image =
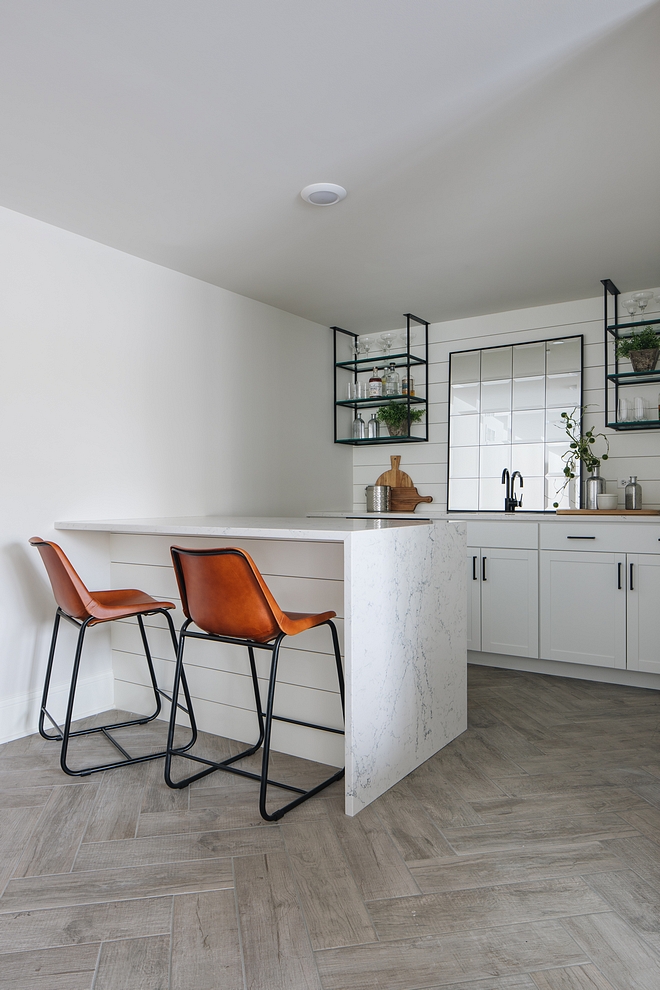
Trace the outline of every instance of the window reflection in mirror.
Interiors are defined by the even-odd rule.
[[[503,470],[519,471],[524,478],[523,507],[525,511],[553,511],[553,502],[558,501],[561,508],[569,508],[569,489],[558,495],[564,481],[562,456],[569,447],[560,413],[582,406],[582,362],[583,336],[577,336],[451,353],[449,368],[449,434],[448,507],[450,511],[502,511],[504,507]]]

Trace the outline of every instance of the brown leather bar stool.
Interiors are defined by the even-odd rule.
[[[217,770],[222,770],[260,781],[259,811],[266,821],[277,821],[287,812],[344,775],[344,768],[309,790],[269,780],[268,773],[273,719],[343,735],[343,730],[273,714],[280,645],[285,638],[324,624],[331,630],[342,708],[344,712],[344,682],[337,630],[332,620],[337,614],[333,611],[316,614],[281,611],[250,555],[238,548],[196,549],[172,547],[171,552],[186,620],[181,627],[172,698],[178,700],[186,640],[192,638],[247,646],[260,736],[256,743],[236,756],[217,763],[188,753],[178,754],[205,765],[204,769],[175,783],[171,776],[172,756],[178,753],[173,746],[176,708],[172,707],[164,778],[170,787],[181,788]],[[255,648],[271,651],[271,661],[266,711],[263,713],[254,654]],[[266,809],[267,791],[269,785],[296,792],[298,797],[271,813]],[[263,744],[261,775],[233,766],[235,762],[258,751]],[[201,632],[189,629],[193,622]]]
[[[164,757],[168,751],[164,750],[133,758],[117,740],[112,737],[109,730],[148,723],[157,717],[161,709],[161,695],[171,701],[171,697],[158,687],[142,616],[160,613],[166,617],[175,654],[178,650],[177,637],[169,610],[176,608],[172,602],[157,601],[142,591],[131,589],[89,592],[62,550],[57,544],[33,536],[29,541],[40,553],[48,574],[57,605],[44,685],[39,722],[39,733],[44,739],[61,741],[60,766],[68,775],[81,776],[104,770]],[[85,634],[89,626],[130,617],[137,617],[155,700],[155,711],[151,715],[87,729],[70,731]],[[47,709],[49,689],[61,617],[67,620],[79,628],[64,726],[60,728]],[[67,763],[67,755],[70,738],[101,733],[122,753],[122,760],[74,770]],[[191,721],[191,741],[185,746],[172,751],[181,753],[194,744],[197,734],[187,683],[182,674],[182,685],[187,707],[181,704],[177,706],[187,713]],[[46,732],[44,726],[46,717],[56,730],[56,734]]]

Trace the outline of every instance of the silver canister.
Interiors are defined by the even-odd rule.
[[[386,512],[390,511],[391,494],[391,486],[376,485],[378,486],[366,486],[366,492],[367,512]]]
[[[624,501],[625,509],[630,510],[640,510],[642,507],[642,487],[637,481],[637,476],[630,476],[630,480],[626,485],[624,491]]]

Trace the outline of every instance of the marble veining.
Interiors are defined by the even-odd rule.
[[[413,531],[390,530],[352,535],[347,544],[345,565],[347,710],[347,812],[353,815],[466,729],[466,632],[465,523],[451,522]]]

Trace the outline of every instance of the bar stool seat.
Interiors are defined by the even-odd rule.
[[[147,615],[162,614],[166,618],[175,655],[178,649],[178,643],[170,612],[175,606],[172,602],[159,601],[137,588],[89,592],[63,551],[57,544],[33,536],[29,541],[40,553],[48,574],[57,606],[46,672],[39,721],[39,733],[44,739],[61,741],[60,765],[64,772],[73,776],[81,776],[125,765],[166,757],[166,749],[133,758],[108,731],[129,726],[146,724],[156,718],[161,710],[161,695],[171,702],[171,696],[158,687],[143,619]],[[137,617],[155,701],[155,710],[151,715],[125,721],[72,731],[71,726],[85,634],[89,627],[102,623]],[[79,631],[73,665],[65,720],[61,728],[47,709],[50,684],[60,622],[63,618],[77,626]],[[76,769],[70,767],[67,760],[70,737],[90,735],[100,733],[113,744],[122,755],[122,760]],[[186,679],[181,677],[186,705],[177,706],[187,713],[191,720],[191,740],[183,747],[178,747],[174,752],[181,753],[194,744],[197,733]],[[46,718],[56,731],[52,734],[45,729]]]
[[[180,629],[178,654],[174,680],[173,699],[178,700],[186,640],[191,638],[247,646],[259,733],[256,743],[237,755],[223,761],[213,761],[185,752],[177,753],[173,746],[177,707],[172,706],[165,769],[165,781],[170,787],[181,788],[217,770],[221,770],[260,781],[259,811],[264,820],[274,821],[344,775],[343,767],[319,784],[307,790],[268,779],[273,719],[342,735],[344,730],[273,714],[280,646],[285,638],[322,625],[330,627],[342,709],[344,714],[344,681],[338,637],[333,620],[336,612],[311,613],[283,611],[278,605],[250,555],[240,548],[196,549],[172,547],[171,552],[186,621]],[[271,657],[266,712],[263,711],[254,654],[255,648],[270,651]],[[205,769],[174,782],[171,772],[174,754],[202,764]],[[299,796],[271,813],[267,809],[268,785],[296,792]],[[257,751],[263,746],[261,774],[257,774],[232,765]]]

